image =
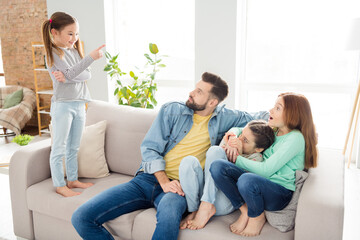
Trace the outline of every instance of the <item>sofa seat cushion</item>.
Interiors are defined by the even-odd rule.
[[[111,175],[100,179],[88,179],[82,178],[81,181],[95,183],[92,187],[85,189],[75,189],[75,191],[80,191],[83,193],[74,197],[65,198],[55,192],[51,178],[45,180],[31,186],[27,189],[27,196],[28,208],[33,211],[45,215],[53,217],[70,222],[72,214],[79,206],[95,195],[109,188],[128,181],[132,179],[132,176],[124,175],[116,173],[111,173]],[[131,234],[133,225],[133,221],[137,214],[143,210],[139,210],[128,214],[126,214],[106,223],[106,226],[112,234],[121,238],[128,239],[132,238]]]
[[[180,230],[178,240],[192,239],[196,239],[217,240],[222,239],[233,240],[231,239],[238,240],[240,239],[249,240],[249,238],[240,236],[236,234],[230,232],[229,225],[236,221],[239,216],[239,211],[236,211],[228,215],[222,216],[217,216],[213,217],[203,229],[197,230],[188,230],[190,229]],[[156,226],[156,210],[152,208],[143,211],[135,216],[132,236],[134,240],[147,240],[151,238]],[[275,239],[278,240],[294,240],[294,230],[284,233],[281,232],[267,223],[266,223],[260,235],[250,239],[263,240]]]

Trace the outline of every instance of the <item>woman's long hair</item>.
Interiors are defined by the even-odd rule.
[[[42,25],[42,36],[45,49],[46,53],[47,62],[50,68],[51,67],[52,67],[54,61],[53,60],[53,52],[51,51],[55,50],[58,55],[62,58],[64,54],[63,50],[57,46],[56,45],[53,40],[51,32],[51,29],[54,29],[60,32],[65,27],[71,24],[73,24],[77,22],[76,18],[73,17],[63,12],[54,12],[56,13],[52,14],[51,18],[45,21]],[[74,45],[74,47],[78,52],[81,58],[83,58],[84,57],[83,50],[81,43],[80,38],[79,38]]]
[[[316,144],[317,146],[317,136],[315,127],[312,116],[311,108],[309,102],[305,96],[300,94],[292,93],[283,93],[278,96],[283,99],[284,103],[284,118],[285,124],[290,130],[296,129],[300,130],[304,137],[305,141],[305,169],[314,168],[318,165],[317,164],[318,154]]]

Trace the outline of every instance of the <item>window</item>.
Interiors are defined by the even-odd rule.
[[[146,61],[143,53],[149,53],[149,43],[156,43],[159,49],[159,55],[169,55],[162,60],[166,66],[157,75],[158,90],[157,95],[158,107],[170,100],[186,100],[189,92],[193,87],[195,71],[195,29],[195,6],[194,1],[188,0],[175,0],[171,1],[161,0],[113,0],[111,5],[105,0],[105,10],[108,20],[106,22],[113,26],[107,26],[108,32],[113,32],[107,39],[107,49],[111,54],[120,53],[120,66],[122,70],[128,72],[136,68],[134,66],[142,67]],[[110,91],[110,95],[114,94]]]
[[[262,0],[250,0],[239,6],[238,13],[238,30],[240,39],[238,59],[241,64],[239,70],[239,90],[237,95],[241,96],[242,107],[252,111],[272,108],[278,93],[291,91],[304,94],[310,101],[314,119],[319,136],[319,147],[342,148],[347,130],[350,113],[353,104],[352,100],[356,87],[359,52],[345,50],[349,27],[352,19],[358,16],[357,11],[360,7],[360,2],[353,0],[340,1],[312,0],[297,1],[277,0],[272,1]]]

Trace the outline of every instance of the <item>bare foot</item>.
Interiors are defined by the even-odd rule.
[[[245,228],[247,224],[249,219],[248,214],[248,209],[246,204],[245,204],[241,206],[240,209],[241,214],[237,221],[230,225],[230,231],[236,234],[240,235],[241,233]]]
[[[187,228],[188,224],[187,222],[190,220],[193,220],[195,216],[197,211],[193,212],[192,212],[183,219],[180,223],[180,229],[182,230]]]
[[[84,189],[90,187],[94,185],[93,183],[87,183],[81,182],[77,180],[75,181],[69,181],[67,182],[67,186],[70,188],[82,188]]]
[[[201,202],[199,209],[196,214],[195,218],[192,220],[190,220],[189,219],[187,228],[194,230],[200,229],[205,227],[205,226],[212,216],[216,213],[216,209],[214,205],[210,203],[206,202]]]
[[[240,235],[249,237],[250,236],[255,236],[259,235],[266,221],[265,215],[264,212],[259,216],[254,218],[250,218],[246,227],[240,234]]]
[[[249,218],[246,214],[241,213],[241,214],[237,221],[230,225],[230,231],[236,234],[241,235],[241,232],[244,230],[247,225]]]
[[[65,197],[69,197],[76,196],[81,194],[80,192],[76,192],[70,189],[66,186],[62,186],[64,187],[56,187],[56,193],[57,193]]]

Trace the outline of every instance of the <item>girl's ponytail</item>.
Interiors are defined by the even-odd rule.
[[[51,30],[51,19],[44,21],[44,23],[42,25],[42,35],[44,47],[45,48],[47,64],[48,64],[50,68],[53,64],[53,57],[52,50],[53,44],[52,42],[50,30]]]

